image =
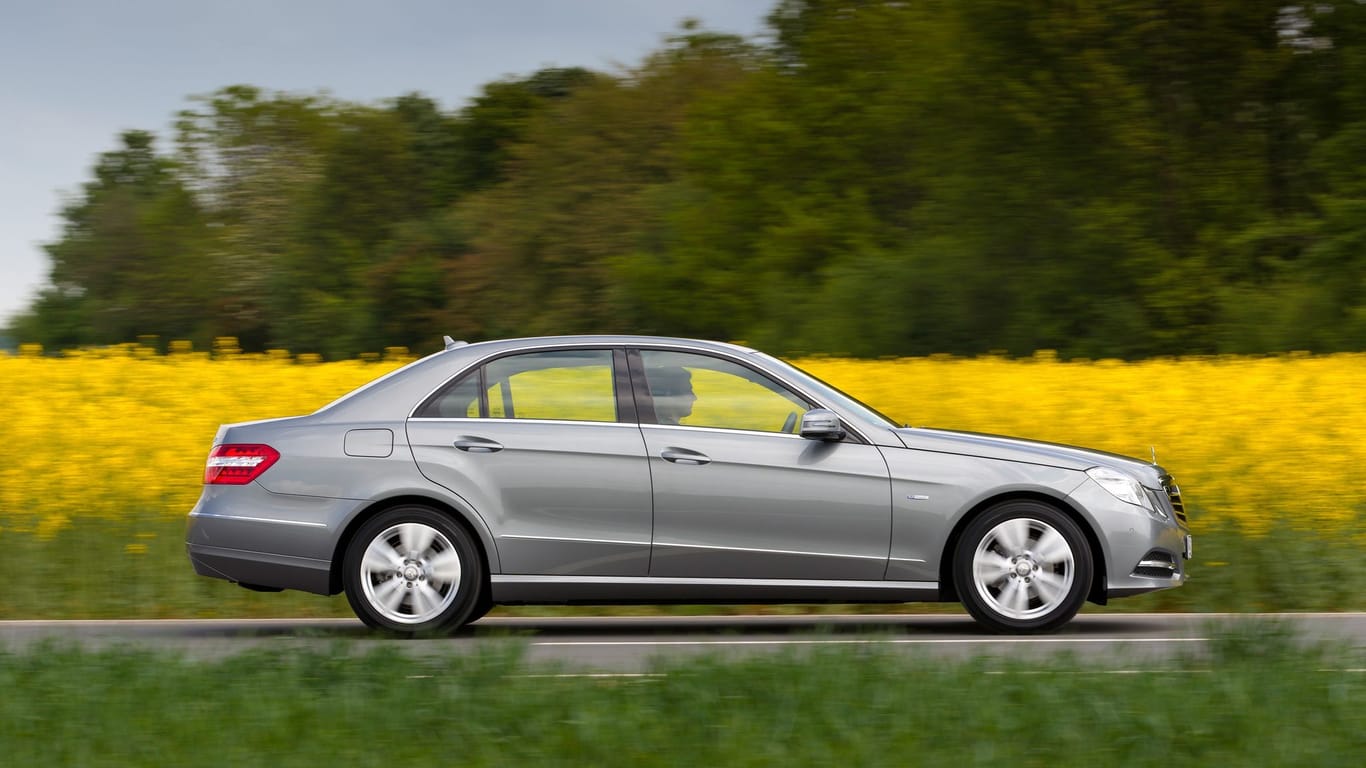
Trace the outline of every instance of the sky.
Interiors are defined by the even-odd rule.
[[[162,150],[170,150],[174,113],[190,105],[188,98],[238,83],[294,93],[326,93],[343,100],[372,104],[416,91],[437,100],[447,112],[461,108],[484,84],[506,77],[526,76],[541,68],[577,66],[609,72],[636,65],[675,31],[683,18],[699,19],[706,29],[753,37],[764,32],[764,18],[778,0],[215,0],[0,0],[0,324],[26,307],[47,276],[49,263],[41,245],[58,239],[62,201],[79,194],[99,153],[117,148],[119,133],[132,128],[156,132]]]

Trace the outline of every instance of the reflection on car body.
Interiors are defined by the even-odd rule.
[[[495,604],[550,603],[870,602],[961,601],[979,622],[997,632],[1047,632],[1067,622],[1087,599],[1097,602],[1181,585],[1191,545],[1183,505],[1173,479],[1156,464],[1084,449],[1000,437],[898,426],[848,395],[778,359],[734,344],[639,336],[578,336],[461,343],[388,374],[307,416],[222,426],[210,451],[202,496],[190,515],[186,547],[196,572],[258,589],[345,593],[359,618],[374,627],[403,632],[453,629],[476,619]]]

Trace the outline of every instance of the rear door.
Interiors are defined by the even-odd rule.
[[[648,573],[651,536],[651,486],[642,435],[635,422],[635,411],[623,351],[606,348],[546,349],[503,356],[487,362],[436,392],[408,422],[408,437],[423,475],[464,498],[484,518],[494,535],[504,574],[642,576]]]

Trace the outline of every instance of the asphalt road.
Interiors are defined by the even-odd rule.
[[[452,637],[405,639],[372,634],[357,621],[293,619],[248,620],[0,621],[0,648],[16,651],[42,647],[42,643],[75,644],[94,649],[124,647],[166,650],[194,658],[211,658],[255,648],[336,647],[340,639],[352,653],[385,646],[416,654],[472,653],[511,643],[524,646],[526,662],[534,669],[550,668],[566,674],[643,674],[652,669],[651,659],[706,654],[730,656],[782,652],[800,653],[828,646],[874,647],[895,652],[949,659],[989,656],[1004,660],[1035,660],[1069,652],[1081,665],[1105,671],[1136,671],[1179,656],[1204,654],[1212,636],[1224,627],[1253,627],[1269,622],[1293,628],[1299,642],[1331,642],[1345,649],[1343,668],[1359,673],[1366,644],[1366,614],[1103,614],[1079,616],[1059,633],[1045,636],[996,636],[983,633],[968,617],[957,615],[883,615],[535,618],[487,617]]]

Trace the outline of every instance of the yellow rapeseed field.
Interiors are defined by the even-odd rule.
[[[934,358],[876,360],[806,359],[798,364],[900,421],[915,425],[989,432],[1083,445],[1146,458],[1151,446],[1185,489],[1196,530],[1231,524],[1256,534],[1280,520],[1332,536],[1358,537],[1366,505],[1366,354],[1069,362],[1041,353],[1030,360]],[[408,360],[401,349],[373,361],[324,362],[285,354],[243,355],[225,340],[213,354],[189,352],[183,344],[164,357],[133,346],[44,357],[33,349],[0,359],[0,532],[48,537],[87,518],[131,519],[183,517],[198,496],[205,457],[218,424],[306,413]]]

